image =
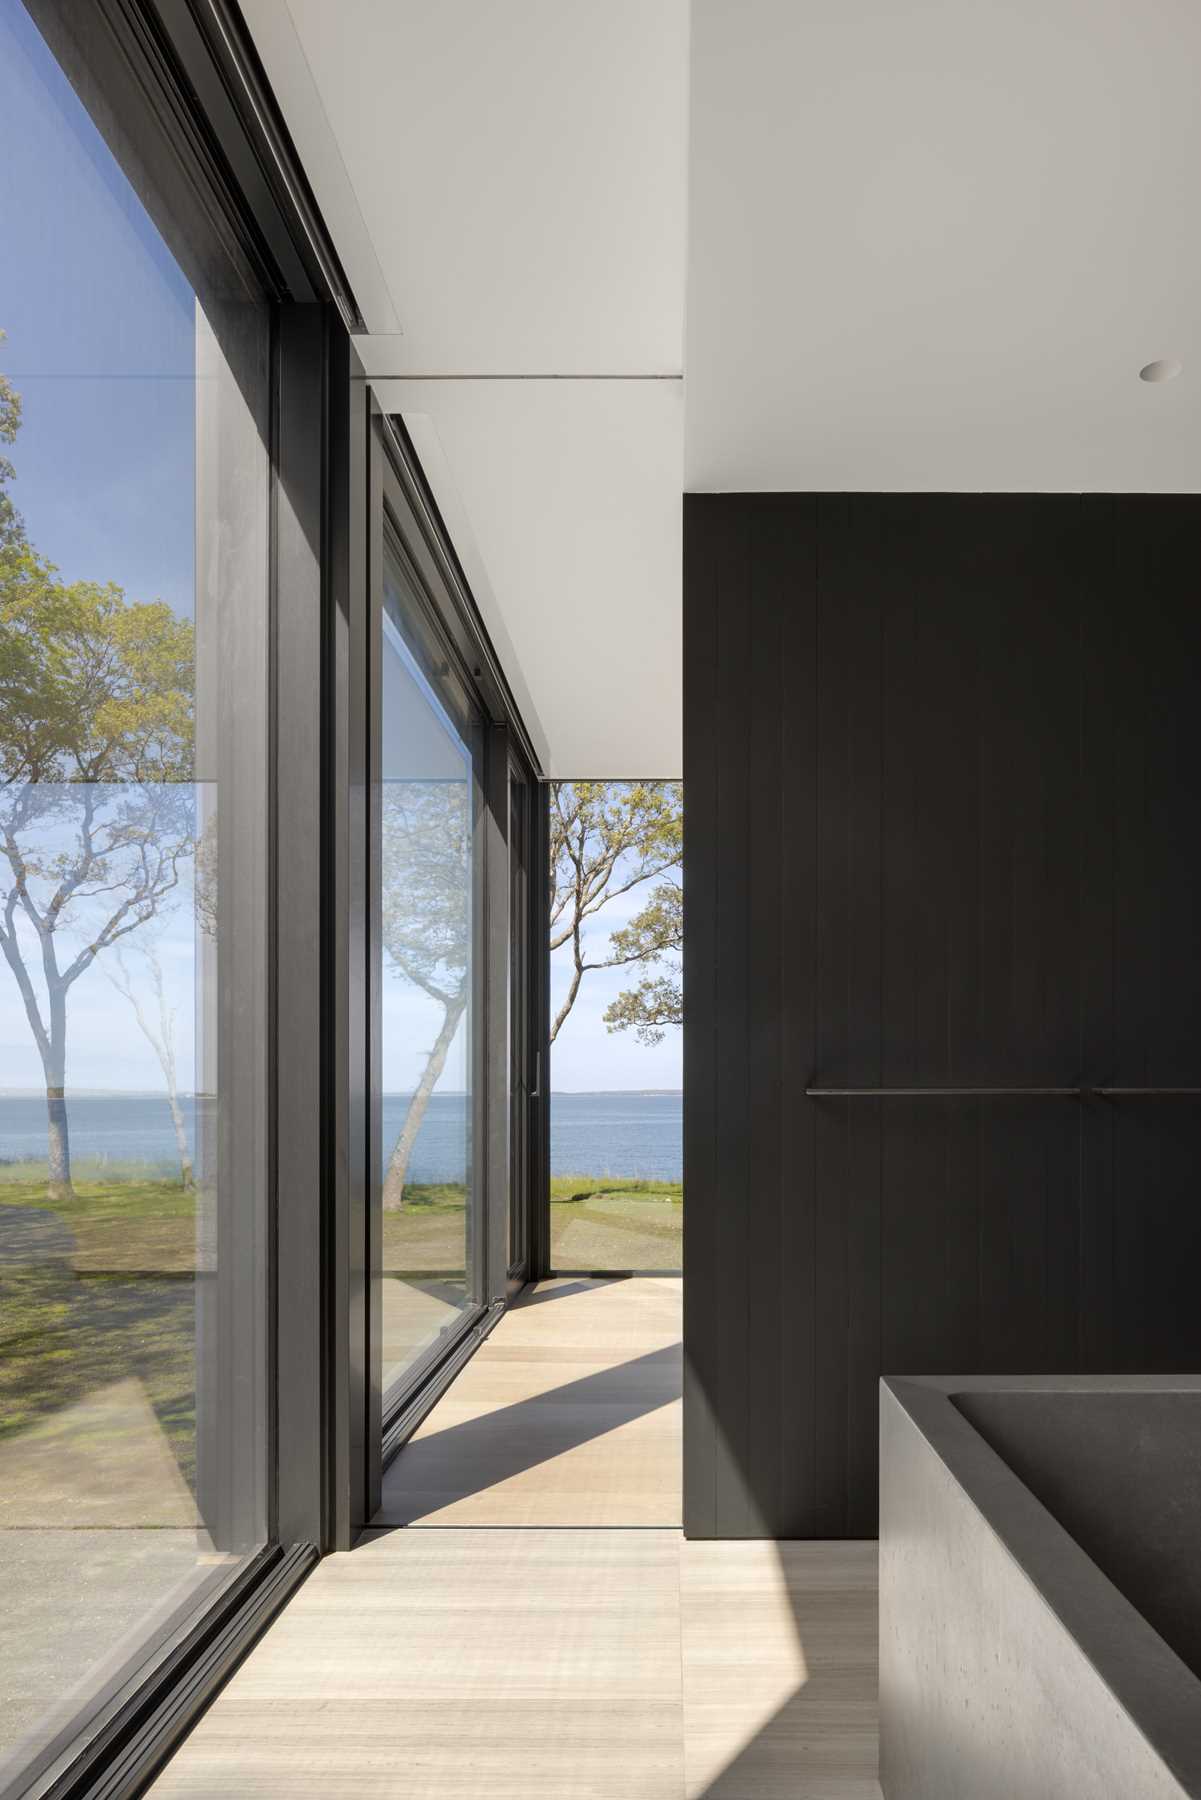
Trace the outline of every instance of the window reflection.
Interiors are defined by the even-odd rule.
[[[18,0],[0,0],[0,170],[6,227],[0,346],[0,1606],[0,1788],[50,1755],[58,1736],[265,1537],[265,875],[268,311],[238,288],[194,287]]]
[[[393,1386],[435,1351],[477,1302],[472,1047],[475,789],[471,718],[456,702],[441,664],[426,651],[420,611],[397,552],[386,561],[382,680],[379,933],[382,959],[383,1349],[385,1387]]]

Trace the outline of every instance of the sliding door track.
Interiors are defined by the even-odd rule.
[[[456,1338],[427,1370],[414,1390],[402,1395],[397,1405],[385,1412],[382,1431],[382,1459],[384,1468],[391,1461],[491,1332],[506,1309],[504,1300],[497,1300],[462,1334]]]

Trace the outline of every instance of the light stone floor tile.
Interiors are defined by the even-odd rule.
[[[474,1800],[477,1795],[607,1800],[621,1793],[653,1800],[678,1800],[682,1791],[681,1684],[678,1620],[678,1542],[674,1532],[404,1531],[372,1537],[355,1551],[323,1562],[234,1679],[152,1790],[159,1797],[328,1795],[380,1800]]]
[[[681,1282],[651,1278],[589,1282],[569,1278],[539,1284],[512,1307],[386,1472],[380,1523],[430,1526],[679,1526],[681,1518],[682,1403]]]
[[[768,1800],[877,1800],[877,1547],[875,1543],[695,1542],[681,1542],[681,1624],[687,1800]]]
[[[158,1800],[307,1800],[477,1800],[867,1800],[876,1800],[876,1545],[684,1542],[679,1518],[679,1282],[562,1283],[511,1310],[389,1472],[385,1514],[357,1550],[324,1560],[230,1683],[152,1790]],[[388,1515],[420,1517],[422,1529],[387,1529]]]

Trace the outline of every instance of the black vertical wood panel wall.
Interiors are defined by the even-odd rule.
[[[869,1537],[877,1529],[876,1384],[881,1373],[1180,1370],[1201,1368],[1201,1101],[1180,1098],[834,1100],[806,1097],[806,1085],[1201,1086],[1201,501],[1189,496],[689,495],[685,509],[686,1022],[685,1027],[685,1527],[690,1536]]]

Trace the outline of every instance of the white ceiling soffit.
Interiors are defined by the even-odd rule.
[[[336,221],[335,244],[361,314],[370,331],[393,333],[399,330],[399,317],[318,88],[285,0],[241,0],[241,9],[286,120],[306,176],[326,222]]]
[[[1201,484],[1201,239],[1196,207],[1201,154],[1201,7],[1189,0],[769,0],[693,0],[685,484],[692,490],[886,490],[1197,491]],[[1139,368],[1156,358],[1180,359],[1184,374],[1158,386],[1138,380]]]
[[[480,382],[438,384],[386,379],[374,384],[381,406],[404,417],[497,649],[528,719],[534,713],[548,749],[547,774],[594,777],[678,777],[681,771],[681,391],[679,382]]]
[[[682,393],[688,26],[687,0],[250,0],[247,0],[244,13],[369,327],[356,346],[384,409],[404,414],[520,706],[552,773],[581,776],[678,776],[681,758],[680,512],[683,481]]]
[[[304,102],[295,65],[300,62],[316,90],[398,313],[400,335],[361,347],[369,374],[678,374],[682,369],[688,2],[682,0],[312,0],[245,0],[243,8],[292,131]],[[327,216],[339,245],[344,221],[340,203]],[[292,24],[293,50],[285,57],[274,40],[288,36],[283,9]],[[274,30],[264,35],[263,14],[275,14]]]

